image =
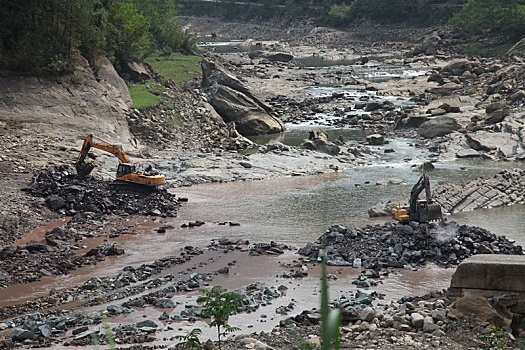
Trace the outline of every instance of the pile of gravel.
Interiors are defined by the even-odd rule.
[[[38,174],[29,186],[23,190],[34,196],[45,198],[46,204],[50,209],[61,214],[73,216],[79,213],[92,212],[98,214],[121,215],[125,214],[136,215],[149,215],[176,216],[179,204],[176,198],[173,194],[168,193],[166,189],[158,188],[145,188],[146,191],[139,192],[113,185],[109,182],[91,177],[84,179],[79,178],[71,167],[64,166],[49,169]]]
[[[298,251],[312,261],[320,261],[323,254],[323,243],[326,251],[328,265],[362,267],[371,269],[391,267],[421,267],[428,263],[434,263],[439,266],[446,267],[455,266],[468,257],[475,254],[523,254],[523,248],[503,236],[497,236],[482,228],[463,225],[458,225],[454,222],[426,225],[413,222],[405,224],[386,223],[382,225],[368,226],[360,229],[347,227],[340,225],[334,225],[314,243],[309,243]]]

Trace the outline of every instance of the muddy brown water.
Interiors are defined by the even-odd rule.
[[[330,208],[329,203],[338,192],[337,188],[353,177],[347,173],[334,173],[319,176],[301,177],[284,177],[260,181],[202,185],[172,190],[179,196],[189,197],[189,202],[182,205],[177,219],[161,219],[150,217],[114,218],[137,232],[133,235],[126,234],[113,239],[95,238],[84,241],[83,250],[108,242],[114,242],[126,252],[123,256],[109,257],[103,262],[72,271],[69,275],[45,277],[40,281],[20,286],[14,286],[0,290],[0,306],[10,305],[48,294],[51,287],[59,290],[80,284],[92,277],[111,276],[120,273],[124,267],[129,265],[137,267],[165,256],[177,255],[185,245],[204,246],[212,239],[222,237],[247,239],[254,243],[274,241],[300,247],[307,242],[315,240],[331,223],[340,222],[347,225],[361,226],[368,223],[380,223],[384,220],[370,220],[360,212],[367,204],[352,199],[355,194],[340,194],[349,207],[343,211],[339,208]],[[160,276],[171,274],[177,276],[190,267],[199,272],[213,272],[235,261],[229,276],[216,275],[211,285],[221,285],[228,289],[243,289],[251,283],[259,282],[266,286],[283,285],[288,287],[286,295],[250,314],[233,315],[230,324],[242,327],[242,332],[269,331],[284,318],[319,305],[319,266],[309,267],[309,274],[306,278],[289,280],[277,277],[288,270],[280,263],[290,263],[299,258],[292,250],[281,256],[252,257],[243,252],[225,254],[221,252],[208,252],[201,256],[195,257],[189,262],[163,271]],[[443,269],[432,266],[415,272],[399,270],[373,289],[385,295],[385,300],[396,300],[405,295],[420,295],[432,290],[440,290],[448,286],[453,269]],[[333,299],[344,293],[354,292],[358,289],[350,283],[361,270],[348,267],[330,267],[328,271],[338,277],[330,282],[330,295]],[[162,330],[156,333],[158,339],[168,339],[181,332],[196,327],[202,328],[206,337],[215,337],[214,332],[205,323],[174,322],[162,325]],[[149,306],[144,309],[137,308],[133,313],[110,318],[108,323],[114,327],[120,323],[135,323],[145,319],[157,320],[163,310]],[[195,304],[198,292],[172,296],[180,304],[175,310],[167,310],[172,314],[179,313],[186,303]],[[293,301],[296,307],[288,316],[278,315],[275,311],[277,307],[287,305]],[[202,226],[191,228],[181,228],[182,223],[199,220],[207,222]],[[169,224],[175,226],[162,235],[154,231],[158,226]],[[107,304],[81,309],[86,312],[105,309]],[[218,225],[229,221],[239,223],[241,226]],[[79,307],[75,302],[62,308]],[[352,191],[359,191],[359,187],[351,186]],[[125,299],[114,302],[120,305]],[[166,344],[174,343],[168,340]]]
[[[113,242],[125,250],[125,255],[117,257],[107,257],[105,261],[73,271],[68,275],[45,277],[40,281],[0,290],[0,306],[11,305],[49,294],[51,288],[59,290],[80,284],[92,277],[113,276],[129,265],[136,267],[166,256],[178,255],[185,245],[206,246],[212,239],[221,237],[247,239],[252,243],[275,241],[299,248],[308,242],[316,240],[333,222],[354,226],[381,223],[386,219],[369,219],[365,213],[369,205],[387,193],[410,191],[410,185],[374,186],[376,179],[405,174],[408,183],[420,175],[402,168],[378,166],[306,177],[283,177],[258,181],[200,185],[172,190],[177,196],[189,198],[189,202],[182,205],[178,217],[174,219],[149,217],[113,218],[118,223],[128,225],[136,234],[126,234],[110,239],[98,237],[84,241],[81,252],[103,243]],[[308,266],[308,277],[300,279],[285,279],[278,277],[289,270],[281,264],[296,261],[300,258],[293,250],[279,256],[252,257],[246,252],[225,253],[208,251],[185,264],[175,266],[162,272],[159,276],[184,277],[188,270],[199,272],[213,272],[234,262],[228,275],[215,275],[210,285],[220,285],[230,290],[242,290],[251,283],[258,282],[265,286],[285,285],[288,289],[284,295],[261,307],[255,312],[231,316],[230,324],[241,327],[242,333],[270,331],[283,319],[319,305],[319,266]],[[203,330],[202,339],[216,338],[215,331],[204,322],[158,322],[159,315],[166,310],[172,315],[177,314],[188,304],[194,305],[200,293],[174,293],[173,298],[178,304],[177,308],[165,310],[153,307],[135,308],[134,313],[108,318],[111,328],[121,324],[135,323],[147,319],[157,322],[161,326],[156,335],[159,344],[174,345],[172,337],[197,327]],[[447,288],[454,269],[446,269],[430,266],[418,271],[397,270],[372,289],[384,294],[384,301],[396,300],[406,295],[421,295],[432,290]],[[464,213],[453,218],[461,222],[481,224],[502,220],[516,223],[516,210],[524,210],[519,206],[495,209],[496,211]],[[329,267],[329,272],[338,278],[329,282],[331,300],[345,293],[355,293],[358,288],[350,283],[361,271],[350,267]],[[478,167],[485,169],[486,174],[498,172],[499,165],[488,166],[475,163],[462,164],[444,164],[436,169],[434,177],[452,179],[467,178],[464,167],[468,167],[470,176],[479,175]],[[105,309],[108,304],[85,308],[75,302],[60,307],[78,309],[87,312]],[[287,315],[279,315],[275,310],[294,302],[294,310]],[[205,221],[203,227],[181,228],[182,224],[197,220]],[[514,224],[514,234],[506,234],[521,244],[524,240]],[[162,234],[157,233],[155,229],[166,224],[175,227]],[[225,222],[236,222],[241,226],[218,225]],[[127,299],[113,302],[120,305]],[[58,222],[47,227],[49,229],[62,222]]]

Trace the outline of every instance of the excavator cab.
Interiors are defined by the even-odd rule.
[[[119,163],[117,170],[117,177],[120,178],[128,174],[131,174],[136,172],[136,168],[135,165],[131,164],[123,163]]]

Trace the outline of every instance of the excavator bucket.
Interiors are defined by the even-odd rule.
[[[441,206],[438,204],[429,204],[427,208],[427,215],[428,221],[439,221],[443,220],[442,212],[441,210]]]
[[[77,163],[76,166],[77,173],[79,177],[83,178],[89,175],[94,168],[95,166],[91,163]]]

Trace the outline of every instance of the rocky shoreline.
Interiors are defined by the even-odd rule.
[[[307,257],[289,267],[296,272],[281,275],[282,282],[274,287],[268,287],[261,284],[249,284],[244,291],[237,291],[245,300],[239,313],[254,312],[257,308],[285,295],[288,289],[284,284],[285,278],[301,279],[308,275],[308,265],[319,263],[321,241],[328,256],[328,265],[351,266],[362,271],[354,283],[359,288],[355,294],[347,292],[333,302],[333,306],[341,309],[343,313],[342,341],[351,344],[367,344],[373,348],[400,348],[408,346],[422,346],[426,348],[464,348],[484,343],[477,338],[458,341],[456,332],[466,327],[471,336],[490,333],[491,323],[464,318],[453,312],[454,304],[441,292],[433,292],[425,296],[404,298],[397,302],[382,303],[381,294],[369,289],[389,273],[391,268],[402,267],[409,269],[419,267],[430,261],[447,266],[455,264],[471,254],[489,250],[495,254],[523,254],[522,248],[501,237],[496,237],[482,229],[451,224],[424,228],[425,234],[413,225],[389,224],[374,227],[351,228],[335,225],[316,242],[300,249],[298,253]],[[193,268],[186,268],[178,277],[162,272],[174,265],[186,266],[193,258],[216,251],[235,254],[243,252],[258,256],[262,254],[279,255],[291,248],[273,243],[251,245],[246,241],[221,239],[204,248],[186,247],[179,256],[168,257],[140,267],[126,267],[118,276],[93,278],[76,287],[58,291],[51,291],[49,295],[21,304],[1,308],[0,327],[8,332],[10,341],[2,342],[3,346],[24,345],[47,347],[56,344],[81,346],[90,344],[94,335],[100,344],[106,344],[108,340],[100,327],[102,318],[127,314],[154,307],[165,311],[158,317],[163,323],[151,319],[132,325],[124,324],[111,329],[119,344],[145,343],[144,349],[156,342],[156,332],[168,330],[178,322],[199,320],[199,306],[186,303],[180,314],[172,312],[179,305],[172,300],[173,295],[189,294],[211,283],[216,276],[229,274],[231,268],[235,269],[235,261],[211,273],[200,273]],[[227,343],[227,349],[240,349],[248,342],[262,342],[268,348],[299,348],[301,342],[316,344],[319,315],[317,309],[303,312],[283,322],[269,334],[264,333],[232,337]],[[68,303],[80,301],[80,306],[104,305],[105,311],[85,313],[75,308],[67,309]],[[287,314],[296,308],[293,303],[284,308],[277,308],[275,312]],[[290,332],[298,332],[306,338],[293,342]],[[428,238],[405,242],[406,237],[413,238],[415,233]],[[29,255],[47,255],[46,251],[28,250]],[[365,237],[369,248],[365,251],[358,242]],[[377,241],[382,253],[371,243],[376,236]],[[4,261],[11,261],[15,256],[6,255]],[[379,257],[376,263],[369,255]],[[384,268],[387,273],[379,272],[378,268]],[[417,251],[418,245],[423,245],[422,250]],[[441,229],[440,239],[435,239]]]

